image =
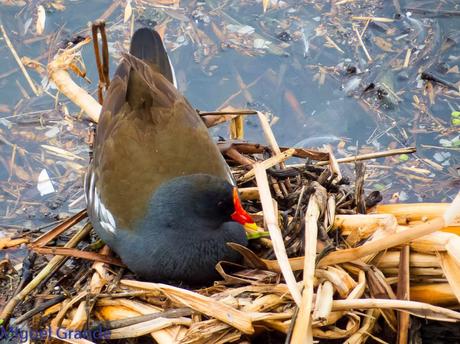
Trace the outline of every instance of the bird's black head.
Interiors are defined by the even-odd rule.
[[[147,216],[152,216],[152,220],[158,224],[158,221],[166,221],[168,226],[177,229],[195,227],[201,226],[202,228],[215,229],[225,222],[234,221],[240,222],[243,226],[246,222],[252,222],[249,215],[242,209],[236,188],[223,178],[205,174],[195,174],[173,178],[158,188],[151,199]]]
[[[189,176],[187,184],[191,204],[194,213],[202,217],[214,218],[223,222],[231,221],[231,215],[234,211],[233,196],[233,186],[224,179],[218,177],[202,174],[204,175],[197,175]]]

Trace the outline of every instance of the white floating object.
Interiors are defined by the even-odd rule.
[[[433,157],[437,162],[442,162],[444,159],[443,155],[440,153],[438,152],[434,154]]]
[[[53,138],[54,137],[58,134],[60,130],[59,127],[56,126],[52,128],[46,132],[45,131],[45,136],[49,138]]]
[[[269,47],[270,42],[263,39],[258,38],[254,40],[254,48],[257,49],[265,49]]]
[[[7,120],[8,119],[0,118],[0,125],[2,125],[8,128],[9,129],[11,128],[13,124],[11,124],[13,123]]]
[[[36,31],[38,35],[40,35],[44,32],[46,19],[46,13],[44,7],[41,5],[40,4],[37,8],[37,14]]]
[[[433,157],[436,161],[440,163],[444,161],[449,159],[451,157],[451,153],[449,152],[438,152],[434,154]]]
[[[249,35],[255,32],[255,29],[253,27],[246,25],[244,25],[237,30],[238,34],[245,35]]]
[[[227,30],[232,33],[237,32],[241,26],[233,24],[230,24],[226,26]]]
[[[404,202],[408,200],[409,198],[408,194],[404,191],[401,191],[399,194],[399,201]]]
[[[39,173],[37,188],[40,193],[41,197],[55,192],[54,186],[53,185],[45,168]]]

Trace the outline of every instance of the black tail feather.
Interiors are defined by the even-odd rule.
[[[141,28],[135,32],[131,40],[130,54],[131,54],[147,63],[152,68],[159,72],[172,83],[175,84],[174,75],[171,64],[161,38],[159,34],[155,30],[148,28]]]

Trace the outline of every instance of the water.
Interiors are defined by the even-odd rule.
[[[431,83],[433,89],[420,79],[420,71],[428,71],[458,86],[459,77],[458,16],[433,16],[413,10],[411,16],[405,8],[411,7],[459,11],[456,0],[442,2],[428,1],[421,2],[401,1],[402,19],[388,23],[351,20],[352,15],[394,18],[395,10],[392,1],[358,1],[334,7],[325,2],[282,0],[279,7],[272,7],[264,15],[260,1],[219,1],[180,1],[180,10],[153,6],[154,2],[134,2],[134,25],[167,24],[166,42],[179,82],[179,88],[199,110],[214,110],[226,105],[268,111],[278,143],[287,146],[300,143],[315,144],[330,143],[338,156],[416,145],[419,150],[415,156],[381,159],[371,164],[366,190],[380,189],[386,201],[448,201],[459,190],[459,150],[458,127],[451,124],[453,111],[460,111],[458,92]],[[82,178],[88,159],[86,139],[89,122],[62,94],[56,101],[49,94],[35,97],[2,38],[0,44],[0,141],[0,228],[10,232],[47,225],[83,208]],[[18,54],[36,59],[45,66],[61,41],[88,34],[88,23],[101,17],[113,2],[109,1],[71,1],[62,3],[65,8],[59,11],[49,1],[33,1],[25,7],[7,5],[10,1],[0,0],[0,19]],[[129,41],[131,19],[123,23],[125,1],[106,19],[113,72],[119,53]],[[82,52],[91,84],[80,83],[95,95],[97,76],[92,50],[89,44]],[[263,142],[261,128],[255,118],[246,117],[245,135],[249,141]],[[42,196],[37,188],[38,175],[46,170],[56,191]],[[35,34],[36,8],[41,4],[47,9],[44,34]],[[367,58],[357,39],[353,26],[361,33],[366,28],[362,39],[373,61]],[[212,129],[213,135],[228,137],[227,125]],[[30,75],[39,86],[45,77],[28,68]],[[408,47],[412,49],[408,68],[402,68]],[[67,155],[54,151],[47,146],[63,149]],[[342,166],[346,172],[352,171],[352,166]],[[55,96],[57,90],[50,88],[49,92]]]

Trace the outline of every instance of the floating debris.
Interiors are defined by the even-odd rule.
[[[40,193],[41,197],[55,192],[55,190],[46,169],[43,169],[40,173],[38,177],[38,179],[37,188]]]

